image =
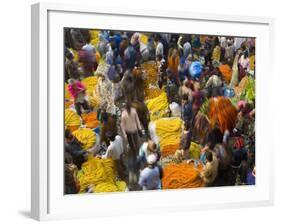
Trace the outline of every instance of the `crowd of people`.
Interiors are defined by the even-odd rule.
[[[78,117],[78,124],[72,125],[66,122],[65,127],[64,161],[65,173],[65,194],[96,192],[97,187],[102,181],[85,183],[86,187],[81,190],[81,170],[90,162],[89,158],[96,158],[90,161],[113,160],[114,179],[125,183],[125,191],[168,189],[163,181],[167,175],[165,167],[171,164],[188,164],[193,170],[203,187],[221,186],[254,185],[256,172],[255,163],[255,38],[222,36],[130,32],[65,28],[64,33],[64,50],[65,110],[72,116]],[[152,127],[159,118],[169,121],[177,118],[181,123],[179,135],[174,137],[178,142],[171,147],[168,160],[161,144]],[[164,96],[168,106],[165,111],[151,111],[147,103],[160,96]],[[94,125],[89,125],[86,118],[94,114]],[[198,146],[198,156],[194,156],[193,145]],[[81,132],[86,129],[90,131],[85,134]],[[87,142],[93,136],[92,143]],[[92,170],[93,176],[98,171]],[[185,172],[180,169],[176,172]],[[92,80],[90,83],[84,80]]]

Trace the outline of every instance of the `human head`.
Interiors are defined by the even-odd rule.
[[[244,58],[248,58],[248,51],[246,50],[243,52]]]
[[[216,36],[214,40],[214,45],[217,46],[220,44],[219,40],[220,39]]]
[[[170,80],[174,79],[173,78],[173,75],[170,69],[167,69],[166,71],[167,75],[167,79]]]
[[[208,162],[212,162],[213,160],[213,156],[212,152],[208,151],[205,152],[206,159]]]
[[[69,129],[66,129],[64,135],[67,142],[71,142],[74,138],[74,137]]]
[[[131,101],[129,100],[127,100],[125,107],[126,111],[130,114],[131,110]]]
[[[112,131],[108,131],[106,132],[106,136],[110,141],[114,141],[115,140],[115,136],[116,136]]]
[[[186,131],[190,129],[190,122],[189,121],[185,121],[184,124],[184,130],[186,130]]]
[[[161,56],[160,54],[156,56],[157,61],[161,61],[162,59],[162,54]]]
[[[148,165],[152,165],[153,166],[157,161],[157,156],[155,154],[151,154],[147,157],[147,161]]]
[[[183,94],[182,96],[182,100],[184,104],[187,103],[188,103],[189,98],[187,94]]]
[[[66,48],[65,49],[65,57],[70,60],[73,60],[74,58],[73,53],[72,55],[71,51]]]
[[[73,79],[68,79],[68,83],[71,85],[73,85],[75,82],[75,80]]]
[[[158,42],[160,39],[161,38],[159,34],[156,34],[154,38],[155,42]]]
[[[250,55],[255,55],[255,47],[253,46],[251,46],[249,50]]]
[[[152,152],[156,152],[156,145],[152,140],[148,140],[148,144],[147,147],[148,151]]]

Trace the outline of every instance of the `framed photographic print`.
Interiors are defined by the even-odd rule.
[[[110,9],[97,9],[96,7],[39,3],[32,6],[32,201],[32,217],[39,220],[64,218],[93,217],[162,212],[182,211],[197,209],[269,205],[273,203],[272,174],[272,159],[273,148],[270,133],[263,131],[269,128],[268,115],[270,111],[269,103],[270,81],[265,76],[270,73],[271,63],[269,59],[272,49],[273,19],[267,18],[176,12]],[[90,215],[87,208],[92,208]]]

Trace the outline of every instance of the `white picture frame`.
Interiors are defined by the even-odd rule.
[[[269,125],[269,106],[271,102],[267,100],[271,92],[269,79],[262,75],[270,73],[269,55],[272,54],[273,44],[273,34],[274,20],[270,18],[209,14],[186,12],[176,12],[149,10],[134,10],[98,8],[91,6],[40,3],[32,5],[32,121],[32,184],[31,213],[33,218],[39,220],[109,216],[146,213],[184,211],[194,209],[226,208],[268,205],[272,205],[274,197],[273,190],[273,166],[271,158],[275,147],[270,139],[270,133],[264,131]],[[250,186],[176,190],[172,190],[160,192],[147,192],[80,195],[64,196],[62,183],[63,179],[63,90],[62,86],[63,78],[63,47],[62,27],[70,27],[124,30],[132,30],[158,32],[175,32],[217,35],[250,36],[256,37],[257,82],[256,87],[257,103],[256,123],[257,155],[257,182],[255,186]],[[92,212],[84,212],[90,207]]]

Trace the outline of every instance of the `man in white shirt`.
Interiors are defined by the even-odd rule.
[[[125,171],[125,167],[122,160],[122,155],[124,151],[123,145],[123,141],[121,137],[122,136],[116,135],[110,131],[109,130],[106,134],[110,141],[110,143],[106,151],[105,155],[102,156],[103,159],[107,159],[111,158],[115,162],[115,166],[117,170],[118,177],[123,180],[124,180],[125,176],[124,171]]]
[[[161,56],[162,59],[164,55],[164,47],[162,42],[157,38],[155,39],[156,43],[156,54],[155,52],[156,57],[159,56]]]

